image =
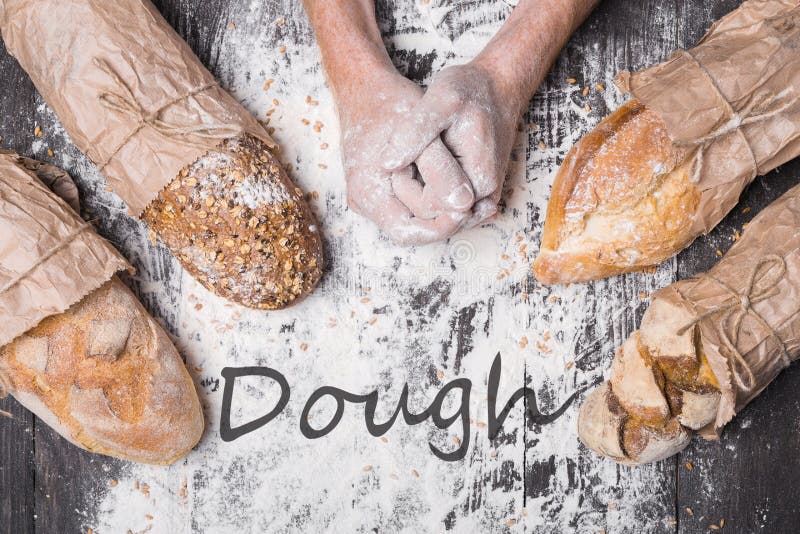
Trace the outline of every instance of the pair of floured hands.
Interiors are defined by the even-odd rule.
[[[461,229],[475,226],[496,215],[522,106],[507,95],[486,69],[474,63],[442,69],[426,91],[390,66],[370,76],[358,94],[338,101],[349,206],[356,212],[372,220],[395,242],[402,245],[424,244],[446,239]]]

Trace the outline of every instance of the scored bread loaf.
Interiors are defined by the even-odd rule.
[[[658,264],[687,246],[696,236],[692,226],[701,193],[691,181],[692,174],[687,162],[690,151],[676,147],[671,141],[661,117],[633,99],[607,117],[590,133],[571,149],[556,176],[548,206],[540,251],[534,263],[534,275],[544,284],[582,282],[646,268]]]
[[[144,463],[167,465],[182,457],[196,445],[203,432],[204,418],[194,385],[179,354],[162,328],[152,319],[132,293],[116,276],[64,312],[47,318],[0,350],[0,381],[17,400],[65,438],[88,451]]]
[[[0,397],[9,393],[68,440],[90,451],[146,463],[170,464],[188,452],[200,439],[203,429],[203,415],[194,384],[169,337],[114,273],[131,267],[109,243],[96,234],[93,227],[78,216],[78,191],[68,174],[61,169],[7,152],[0,153],[0,248]]]
[[[206,288],[223,297],[252,308],[263,309],[283,308],[310,293],[321,278],[322,256],[321,241],[309,208],[302,197],[302,192],[291,183],[281,165],[264,143],[255,137],[246,135],[224,141],[218,149],[211,151],[180,172],[145,210],[143,218],[191,274]]]
[[[666,61],[637,72],[622,71],[615,80],[619,89],[633,98],[601,123],[569,152],[555,179],[544,227],[541,250],[533,268],[537,278],[545,284],[581,282],[651,267],[677,253],[694,239],[711,231],[735,206],[743,189],[757,177],[800,155],[800,23],[800,8],[796,0],[746,0],[736,9],[716,22],[694,48],[674,51]]]

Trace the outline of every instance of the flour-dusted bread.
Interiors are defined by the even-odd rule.
[[[684,248],[697,236],[691,225],[701,196],[692,181],[687,156],[689,151],[674,146],[659,116],[634,99],[610,115],[571,149],[556,176],[548,206],[540,251],[534,263],[534,273],[541,282],[547,284],[582,282],[642,269],[658,264]]]
[[[797,0],[748,0],[714,24],[694,48],[676,51],[664,62],[637,72],[620,72],[616,85],[632,99],[604,120],[571,150],[555,178],[545,223],[541,249],[534,266],[535,276],[545,284],[582,282],[650,267],[676,254],[696,238],[711,231],[737,203],[741,192],[753,179],[800,155],[800,30]]]
[[[8,391],[22,404],[69,441],[91,452],[144,463],[168,465],[182,457],[196,445],[203,433],[204,419],[193,382],[172,342],[125,285],[115,277],[64,312],[47,318],[0,350],[0,373]]]
[[[310,293],[321,278],[322,250],[319,229],[300,189],[293,185],[278,159],[278,147],[257,119],[223,88],[148,0],[119,0],[104,2],[93,0],[0,0],[0,29],[7,48],[26,71],[75,144],[96,164],[116,193],[126,202],[132,215],[143,217],[185,268],[206,287],[225,299],[256,309],[284,308]]]
[[[734,416],[765,389],[778,374],[800,356],[800,187],[796,186],[754,218],[741,237],[713,268],[692,278],[679,281],[654,293],[637,332],[633,332],[617,351],[612,364],[609,380],[588,395],[579,412],[578,433],[584,444],[599,454],[627,464],[643,464],[671,456],[685,447],[694,433],[713,439]]]
[[[312,215],[299,190],[291,182],[268,146],[253,136],[244,136],[226,140],[218,149],[210,152],[182,171],[145,210],[143,218],[195,278],[209,290],[232,301],[257,309],[280,309],[308,295],[318,283],[322,272],[321,241]]]
[[[9,393],[67,439],[89,451],[146,463],[170,464],[185,454],[199,441],[203,430],[203,415],[194,384],[170,338],[145,310],[128,288],[114,275],[131,265],[77,213],[78,191],[66,171],[0,150],[0,265],[0,397]]]

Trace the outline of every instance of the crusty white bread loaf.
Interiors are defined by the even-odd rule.
[[[687,446],[693,432],[713,427],[720,399],[719,385],[698,341],[696,326],[682,332],[681,327],[693,318],[683,309],[679,309],[662,300],[655,300],[645,314],[639,331],[632,333],[619,349],[612,364],[610,379],[587,397],[579,412],[578,431],[581,440],[594,451],[622,463],[635,465],[656,461],[675,454]]]
[[[540,251],[534,263],[534,275],[544,284],[582,282],[646,268],[658,264],[684,248],[696,237],[691,225],[700,199],[700,191],[692,184],[687,150],[673,146],[661,117],[633,99],[607,117],[571,149],[556,176],[548,206]]]
[[[0,375],[5,388],[22,404],[71,442],[88,451],[144,463],[168,465],[184,456],[199,440],[203,432],[204,418],[193,382],[169,337],[150,316],[131,292],[118,278],[114,278],[63,313],[48,317],[35,327],[0,349]]]

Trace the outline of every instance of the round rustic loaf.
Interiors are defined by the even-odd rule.
[[[140,462],[168,465],[185,455],[199,440],[203,432],[204,418],[195,387],[178,352],[162,328],[154,321],[127,287],[117,277],[113,278],[62,313],[50,316],[0,350],[0,384],[21,403],[68,440],[89,451]]]
[[[319,281],[322,271],[322,246],[317,224],[299,189],[295,187],[267,145],[253,136],[244,135],[226,140],[217,148],[182,170],[146,209],[142,217],[191,274],[209,290],[220,296],[248,307],[259,309],[281,309],[310,294]]]

